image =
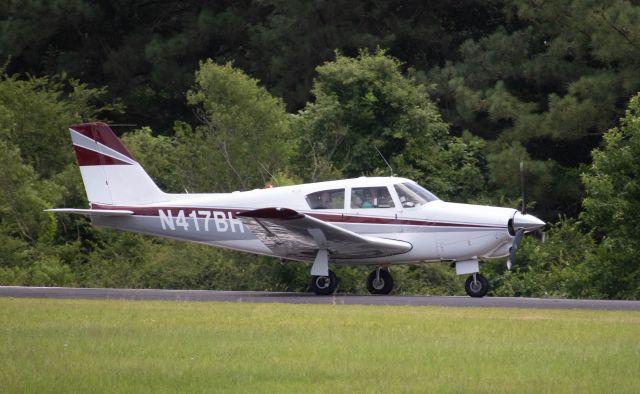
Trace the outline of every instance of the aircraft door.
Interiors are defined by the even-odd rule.
[[[352,223],[352,230],[361,233],[383,233],[392,232],[391,228],[395,221],[397,214],[397,206],[387,186],[370,186],[368,187],[353,187],[349,189],[349,194],[347,214],[344,219],[345,222]]]
[[[397,221],[399,225],[399,231],[402,235],[402,239],[413,244],[413,252],[418,256],[420,260],[437,260],[441,258],[441,254],[438,245],[438,228],[428,215],[428,211],[424,206],[429,203],[426,198],[419,195],[416,191],[412,189],[413,184],[398,184],[393,186],[396,193],[397,203],[399,207],[397,211]]]

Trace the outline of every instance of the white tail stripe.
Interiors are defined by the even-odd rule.
[[[92,139],[72,129],[70,129],[73,144],[100,154],[102,154],[118,160],[123,161],[130,164],[136,164],[136,162],[127,156],[120,153],[115,150]]]

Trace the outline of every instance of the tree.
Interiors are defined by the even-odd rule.
[[[460,185],[470,186],[471,177],[477,186],[482,178],[474,151],[481,142],[470,137],[455,139],[449,135],[448,126],[442,119],[435,104],[429,99],[427,87],[401,72],[401,63],[381,50],[371,53],[362,50],[356,59],[338,54],[335,61],[318,66],[313,91],[316,100],[301,111],[296,121],[296,131],[303,136],[299,160],[304,164],[300,168],[307,170],[306,178],[315,181],[341,175],[349,177],[376,174],[390,174],[384,161],[388,160],[397,174],[409,177],[423,183],[429,188],[445,197],[462,197],[459,189]]]
[[[592,288],[589,279],[589,265],[595,256],[596,249],[594,240],[584,229],[584,224],[573,219],[561,218],[557,223],[550,226],[545,232],[545,241],[541,242],[534,234],[524,238],[515,263],[511,271],[507,271],[503,260],[488,263],[485,271],[490,279],[494,295],[505,296],[591,298],[601,298],[602,296],[597,290]]]
[[[335,49],[349,56],[356,56],[359,50],[364,49],[372,51],[377,47],[389,48],[389,53],[416,68],[426,70],[440,63],[442,59],[455,53],[455,48],[463,41],[490,31],[500,18],[500,1],[461,0],[456,2],[438,1],[383,1],[355,2],[344,0],[327,2],[268,0],[261,3],[266,11],[263,18],[258,19],[250,31],[250,41],[251,51],[247,53],[250,63],[259,67],[256,73],[274,92],[284,98],[289,110],[299,110],[308,99],[314,76],[314,69],[322,63],[333,59]]]
[[[60,187],[53,182],[40,179],[31,166],[23,163],[18,149],[0,140],[0,199],[0,221],[3,233],[22,239],[34,245],[39,240],[46,242],[52,240],[56,230],[56,221],[52,214],[42,211],[59,201],[61,193]]]
[[[75,276],[68,265],[64,264],[51,247],[55,237],[58,223],[54,215],[43,210],[52,207],[61,199],[62,191],[60,186],[49,180],[41,179],[30,165],[23,163],[19,149],[0,139],[0,284],[55,286],[74,284]]]
[[[586,196],[583,202],[584,211],[581,216],[591,227],[594,234],[600,241],[598,256],[591,266],[591,284],[603,293],[612,298],[640,298],[640,261],[638,257],[640,253],[640,189],[640,118],[640,93],[631,99],[625,116],[620,119],[620,126],[609,130],[605,135],[603,148],[593,150],[593,163],[582,176],[586,192]]]
[[[294,141],[290,128],[290,117],[286,112],[282,100],[272,96],[263,88],[258,86],[258,81],[249,77],[240,70],[233,68],[232,64],[218,65],[211,60],[201,63],[194,86],[187,94],[188,103],[195,108],[200,124],[190,136],[193,150],[192,155],[197,156],[206,161],[213,171],[209,173],[219,185],[216,191],[230,191],[264,186],[274,173],[286,169],[292,152]]]
[[[52,0],[44,2],[4,2],[0,10],[0,65],[9,60],[8,71],[38,75],[54,75],[62,72],[96,86],[110,85],[109,98],[121,98],[128,107],[128,118],[120,120],[130,124],[132,117],[137,122],[159,128],[171,124],[172,120],[189,118],[190,112],[184,100],[184,93],[193,82],[193,72],[198,66],[198,61],[208,55],[227,60],[242,58],[247,46],[247,31],[250,25],[250,15],[261,9],[261,4],[253,5],[246,1],[214,1],[194,2],[161,0],[149,1]]]
[[[589,161],[589,152],[599,143],[601,136],[624,111],[624,104],[640,87],[638,50],[640,46],[640,7],[632,2],[579,0],[567,1],[510,0],[505,2],[503,23],[494,31],[479,38],[468,40],[458,47],[459,59],[451,59],[443,65],[430,70],[429,79],[437,84],[433,96],[439,101],[444,117],[456,131],[466,129],[489,141],[487,145],[492,179],[506,181],[513,178],[510,174],[517,174],[518,161],[529,158],[529,178],[547,179],[544,186],[528,182],[531,194],[535,196],[537,213],[549,219],[555,219],[556,212],[561,211],[573,216],[577,215],[581,196],[579,175],[575,168]],[[508,167],[496,165],[509,155],[515,144],[525,148],[526,154],[514,159]],[[519,191],[518,182],[500,182],[495,183],[495,188],[512,192],[507,196],[514,199]]]
[[[2,72],[0,76],[0,284],[52,285],[74,285],[76,277],[70,266],[81,259],[79,237],[88,235],[86,219],[66,216],[56,216],[43,210],[68,203],[72,206],[82,206],[86,204],[86,199],[73,153],[68,132],[68,125],[96,117],[101,111],[118,108],[110,104],[97,104],[106,89],[93,89],[82,83],[62,76],[21,78],[17,75],[8,76]]]
[[[17,146],[24,161],[35,169],[37,173],[45,177],[50,177],[63,169],[73,158],[73,150],[62,148],[69,146],[68,126],[86,120],[92,120],[105,111],[120,110],[119,104],[104,103],[98,105],[107,88],[90,88],[85,84],[65,76],[42,77],[38,78],[34,77],[21,78],[17,75],[8,76],[0,71],[0,138]]]
[[[465,39],[480,37],[493,31],[505,18],[500,0],[418,1],[372,1],[355,3],[345,0],[328,2],[268,0],[258,1],[239,0],[195,1],[51,0],[36,2],[7,1],[0,8],[0,64],[10,59],[8,71],[41,75],[50,75],[65,72],[94,86],[110,85],[109,98],[120,97],[127,106],[129,117],[115,118],[129,124],[132,118],[159,131],[177,119],[191,121],[191,114],[182,96],[192,83],[199,60],[212,56],[220,62],[233,61],[250,75],[261,80],[270,91],[284,99],[290,112],[302,108],[308,99],[315,67],[332,58],[335,48],[354,56],[360,47],[373,50],[377,46],[389,48],[391,54],[422,70],[441,64],[445,58],[458,57],[456,49]]]

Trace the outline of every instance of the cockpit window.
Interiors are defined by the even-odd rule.
[[[309,205],[311,209],[344,209],[344,201],[345,189],[334,189],[332,190],[325,190],[313,193],[306,196],[306,200]]]
[[[404,208],[409,208],[419,206],[438,199],[437,197],[427,190],[417,184],[409,182],[405,183],[393,185]]]
[[[361,188],[353,188],[351,191],[351,208],[391,208],[395,207],[391,196],[387,187],[365,187]]]

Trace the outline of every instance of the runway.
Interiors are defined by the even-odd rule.
[[[347,295],[319,296],[308,293],[246,291],[181,290],[133,289],[80,288],[35,287],[0,286],[0,296],[5,297],[30,298],[87,299],[142,300],[191,301],[242,302],[267,303],[358,305],[387,306],[429,306],[462,307],[525,308],[542,309],[590,309],[640,311],[640,301],[596,300],[552,299],[508,297],[485,297],[480,299],[463,296],[446,297],[442,296],[399,296]]]

